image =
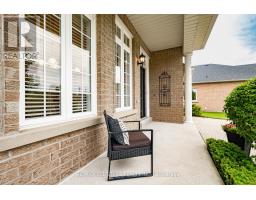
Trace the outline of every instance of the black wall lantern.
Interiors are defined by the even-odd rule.
[[[145,56],[142,52],[139,57],[138,64],[143,65],[145,62]]]

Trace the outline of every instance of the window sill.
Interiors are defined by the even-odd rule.
[[[0,152],[15,148],[29,144],[47,139],[68,133],[74,131],[88,127],[99,124],[104,122],[103,118],[101,117],[91,117],[89,118],[76,120],[55,124],[45,126],[37,128],[33,128],[20,131],[20,133],[18,134],[8,136],[4,136],[0,138]]]

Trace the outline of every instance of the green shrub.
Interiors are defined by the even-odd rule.
[[[193,104],[192,107],[192,115],[195,116],[201,116],[202,112],[202,110],[200,106],[195,104]]]
[[[226,142],[222,140],[216,140],[211,138],[206,140],[208,150],[221,176],[225,184],[246,185],[255,185],[256,183],[256,166],[252,159],[246,156],[244,152],[236,145],[231,143]]]
[[[256,78],[253,79],[248,81],[235,88],[225,100],[224,110],[228,118],[233,121],[234,125],[235,123],[237,127],[237,133],[251,142],[256,141]]]

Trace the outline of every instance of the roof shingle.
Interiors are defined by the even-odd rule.
[[[226,65],[212,64],[209,64],[205,65],[201,65],[193,66],[192,69],[192,82],[195,83],[220,82],[231,81],[247,80],[251,78],[256,76],[256,64],[240,65],[234,66]]]

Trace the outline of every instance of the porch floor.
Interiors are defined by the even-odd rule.
[[[143,128],[150,128],[154,129],[154,176],[152,177],[141,178],[113,181],[108,182],[107,179],[108,159],[105,153],[97,158],[86,166],[68,177],[59,184],[69,185],[88,184],[223,184],[222,180],[219,175],[207,151],[206,146],[194,124],[177,124],[157,122],[151,122],[143,126]],[[139,157],[117,161],[112,161],[111,168],[113,175],[123,175],[127,173],[149,172],[150,168],[150,156]]]

